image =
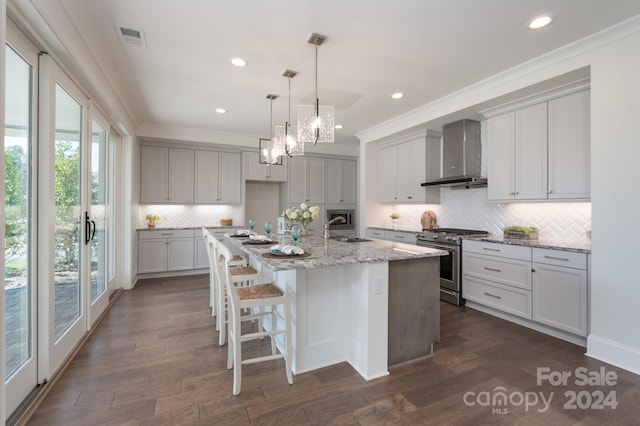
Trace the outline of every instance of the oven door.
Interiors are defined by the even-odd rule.
[[[460,257],[460,247],[456,245],[449,245],[420,241],[419,245],[425,247],[434,248],[447,251],[449,254],[445,256],[440,256],[440,287],[446,289],[460,293],[459,267]]]

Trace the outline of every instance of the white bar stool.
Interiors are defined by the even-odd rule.
[[[216,276],[215,265],[212,258],[213,254],[212,244],[218,240],[207,229],[203,227],[202,232],[207,254],[209,263],[210,287],[210,299],[211,315],[215,316],[217,311],[216,302]],[[242,256],[234,255],[231,264],[234,266],[246,266],[247,262]]]
[[[216,328],[219,332],[219,345],[222,346],[225,344],[227,327],[228,322],[227,317],[227,300],[226,289],[222,283],[219,268],[213,270],[217,272],[215,289],[216,309]],[[258,280],[259,272],[254,268],[250,266],[240,266],[234,267],[228,266],[231,283],[235,286],[242,286],[249,285]],[[213,238],[212,250],[213,248],[212,258],[217,260],[216,264],[220,263],[220,251],[223,249],[227,251],[233,260],[233,256],[223,242]]]
[[[229,335],[227,369],[233,368],[233,394],[237,395],[241,392],[242,365],[283,358],[285,359],[285,370],[288,383],[293,384],[291,360],[291,322],[289,293],[281,290],[272,283],[259,284],[243,287],[234,286],[229,266],[231,254],[227,247],[219,246],[220,259],[219,274],[228,294],[229,328]],[[271,355],[242,360],[242,342],[267,337],[271,338]],[[241,321],[260,317],[262,316],[271,316],[271,331],[264,331],[260,325],[259,331],[242,335],[241,330]],[[284,334],[284,347],[281,352],[277,354],[276,341],[276,336]],[[241,315],[243,309],[259,308],[259,313],[247,315]],[[283,305],[283,316],[277,309],[277,305]],[[264,310],[268,306],[271,310]]]

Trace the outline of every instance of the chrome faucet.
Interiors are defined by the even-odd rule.
[[[345,218],[341,216],[338,216],[331,220],[326,220],[324,224],[324,236],[325,240],[330,238],[329,229],[330,225],[337,222],[346,222]]]

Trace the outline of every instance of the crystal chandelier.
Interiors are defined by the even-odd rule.
[[[259,164],[276,165],[283,165],[282,155],[278,155],[273,134],[273,101],[279,97],[277,95],[267,94],[265,98],[270,100],[270,139],[260,138],[259,141]]]
[[[330,143],[334,142],[334,106],[320,105],[318,95],[318,48],[326,40],[325,36],[313,33],[309,38],[308,43],[314,45],[315,49],[315,93],[316,97],[314,105],[302,105],[298,106],[298,141],[303,142],[324,143]]]
[[[288,108],[288,121],[286,121],[284,126],[275,126],[275,140],[274,147],[276,155],[301,156],[304,154],[304,144],[298,141],[298,131],[297,126],[292,126],[290,114],[291,112],[291,79],[296,76],[297,72],[289,70],[285,70],[283,76],[288,78],[289,89],[288,94],[289,101]]]

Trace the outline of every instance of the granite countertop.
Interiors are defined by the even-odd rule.
[[[591,253],[591,243],[566,243],[542,239],[530,240],[510,239],[506,239],[502,236],[491,235],[487,237],[460,237],[463,239],[488,241],[489,242],[511,245],[531,247],[557,250],[562,251],[584,253]]]
[[[230,238],[225,239],[241,250],[253,256],[273,271],[299,269],[310,269],[351,264],[380,262],[432,257],[447,255],[446,251],[387,241],[375,240],[349,243],[331,239],[325,239],[319,236],[309,236],[300,238],[298,245],[312,255],[308,257],[296,258],[285,258],[279,259],[262,257],[262,253],[269,252],[271,245],[243,245],[244,238]],[[281,243],[292,244],[293,240],[287,236],[274,236],[273,239],[279,238]]]
[[[148,228],[150,227],[138,228],[135,230],[140,231],[152,231],[157,230],[161,231],[172,230],[181,230],[198,229],[202,229],[203,226],[188,226],[186,227],[162,227]],[[227,226],[211,225],[213,226],[206,225],[205,228],[210,229],[231,229],[242,228],[242,226]]]

